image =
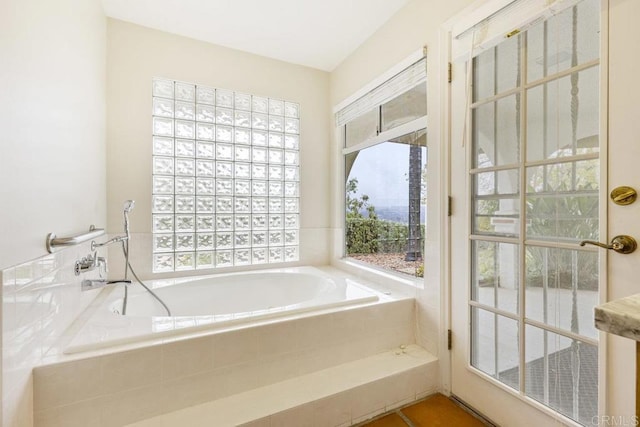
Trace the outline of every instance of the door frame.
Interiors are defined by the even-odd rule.
[[[453,64],[451,36],[455,27],[463,23],[477,23],[514,1],[512,0],[478,0],[444,23],[440,29],[441,99],[440,114],[442,154],[441,159],[441,180],[443,187],[442,205],[450,213],[443,222],[444,232],[441,248],[443,255],[442,275],[443,279],[441,306],[441,317],[442,333],[441,348],[447,349],[447,331],[452,334],[451,342],[454,348],[464,347],[466,369],[511,396],[548,416],[550,420],[569,425],[580,425],[569,418],[505,385],[470,366],[470,349],[468,328],[462,335],[453,330],[453,262],[452,243],[455,233],[452,223],[453,215],[463,215],[468,223],[469,196],[468,179],[464,177],[465,194],[453,194],[453,174],[454,148],[464,143],[454,139],[453,126],[453,101],[452,82],[446,77],[451,76],[453,81],[464,79],[468,88],[470,81],[469,70],[462,62]],[[601,31],[599,72],[600,76],[600,187],[599,228],[601,241],[608,241],[608,201],[609,97],[609,9],[611,0],[600,0],[601,5],[600,26]],[[600,332],[598,336],[598,416],[607,415],[611,398],[607,376],[610,348],[607,333]],[[457,395],[453,386],[454,352],[450,349],[447,355],[441,353],[442,390],[447,394]],[[609,253],[599,256],[600,278],[599,303],[606,303],[610,285],[607,280],[607,262]],[[470,144],[470,118],[466,116],[465,141]],[[482,414],[483,407],[475,407]],[[463,291],[469,296],[469,287]],[[469,223],[464,231],[468,235]],[[487,418],[492,419],[491,414],[486,412]],[[494,422],[503,421],[496,416]]]

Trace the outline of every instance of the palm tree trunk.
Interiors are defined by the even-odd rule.
[[[407,250],[405,258],[406,261],[414,261],[422,258],[421,248],[422,244],[421,240],[420,219],[421,201],[422,147],[418,145],[410,145],[409,160],[409,202],[408,225],[408,233]]]

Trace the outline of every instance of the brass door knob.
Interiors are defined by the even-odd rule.
[[[613,250],[618,253],[625,254],[629,254],[635,251],[637,247],[637,242],[633,237],[626,235],[618,235],[612,239],[610,244],[601,243],[596,241],[592,241],[586,240],[580,242],[580,246],[591,245],[597,246],[605,249],[609,249]]]

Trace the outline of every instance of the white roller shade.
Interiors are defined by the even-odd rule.
[[[397,96],[426,81],[426,58],[423,58],[369,92],[363,96],[339,111],[335,114],[336,126],[341,126],[369,111],[389,101]]]
[[[581,0],[493,0],[469,14],[467,18],[458,22],[452,29],[452,57],[454,61],[466,60],[471,56],[475,56],[487,49],[494,47],[507,37],[524,31],[533,25],[559,13],[569,7],[576,5]]]

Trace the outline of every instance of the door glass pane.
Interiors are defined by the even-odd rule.
[[[583,154],[598,153],[599,147],[599,67],[592,67],[585,70],[530,89],[527,94],[527,160],[532,161]]]
[[[475,201],[476,211],[473,231],[478,234],[496,234],[514,236],[519,235],[519,173],[517,169],[491,172],[486,172],[474,174]]]
[[[527,31],[528,81],[534,81],[544,77],[599,58],[599,38],[600,0],[584,0],[574,7],[569,8],[546,21],[538,24]],[[572,49],[575,37],[576,49]]]
[[[520,142],[519,96],[512,95],[493,102],[481,105],[473,110],[473,132],[474,164],[476,168],[483,167],[509,165],[519,162]]]
[[[427,114],[427,102],[426,83],[422,83],[382,105],[382,131],[386,131],[424,116]]]
[[[527,246],[526,251],[526,317],[549,325],[558,328],[595,339],[598,335],[594,326],[593,317],[593,308],[598,302],[598,252],[571,250],[555,248]]]
[[[598,347],[578,340],[574,340],[533,326],[526,325],[526,336],[525,393],[529,396],[584,425],[593,425],[593,421],[598,413],[598,386],[597,375]]]
[[[518,245],[504,243],[475,240],[472,247],[474,264],[472,274],[473,287],[472,292],[472,299],[477,302],[516,314],[518,310],[519,271],[518,266]]]
[[[520,84],[520,35],[509,39],[493,48],[489,49],[474,58],[474,80],[473,84],[474,94],[474,102],[496,95],[515,88]]]

